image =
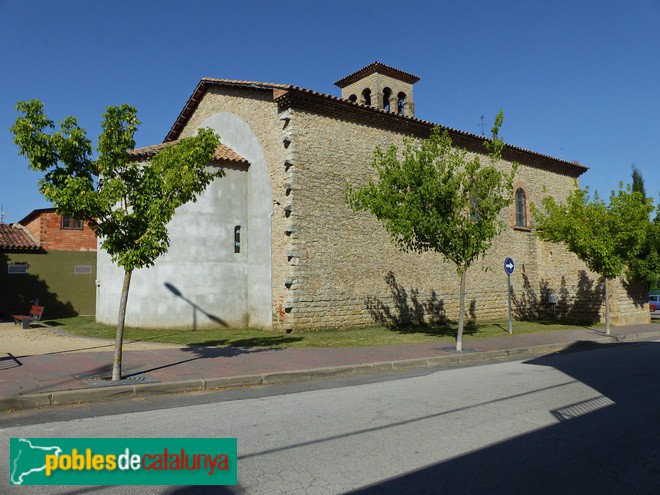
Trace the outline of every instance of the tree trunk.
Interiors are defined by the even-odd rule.
[[[116,333],[112,378],[113,381],[117,381],[121,380],[122,352],[124,329],[127,303],[132,271],[125,270],[125,272],[119,309],[118,322]]]
[[[611,335],[610,326],[610,311],[609,288],[609,279],[605,278],[605,331],[606,335]]]
[[[460,270],[460,285],[459,308],[459,312],[458,327],[456,341],[456,351],[462,351],[462,339],[464,323],[465,309],[465,299],[466,277],[466,270]]]

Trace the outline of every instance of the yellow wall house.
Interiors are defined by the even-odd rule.
[[[128,325],[157,326],[255,326],[287,331],[307,328],[357,326],[380,322],[428,322],[442,317],[457,319],[459,281],[454,268],[435,253],[411,254],[401,252],[372,215],[350,211],[344,198],[348,182],[358,187],[374,176],[370,164],[375,146],[401,145],[405,136],[427,137],[436,124],[415,118],[413,85],[420,79],[409,73],[375,62],[337,81],[342,96],[333,96],[290,85],[236,80],[204,78],[198,84],[166,136],[165,143],[194,134],[199,127],[211,127],[220,135],[222,143],[211,166],[225,168],[227,176],[214,182],[196,202],[180,208],[170,226],[171,248],[152,268],[137,271],[133,276],[127,316]],[[498,166],[508,170],[516,160],[520,165],[515,178],[516,203],[501,215],[509,226],[495,241],[487,256],[469,272],[467,294],[469,315],[480,320],[507,317],[507,284],[502,262],[509,255],[517,264],[512,277],[516,318],[560,318],[593,322],[603,317],[604,282],[559,245],[543,243],[534,236],[529,205],[550,194],[562,201],[586,167],[509,145]],[[103,252],[99,252],[97,318],[108,323],[115,322],[122,277]],[[613,321],[617,324],[647,322],[643,293],[618,281],[612,285]],[[481,136],[447,128],[454,143],[473,153],[486,153]],[[135,150],[135,159],[147,159],[163,145]],[[556,304],[548,303],[554,293]]]

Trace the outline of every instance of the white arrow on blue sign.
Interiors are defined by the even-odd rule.
[[[509,275],[511,275],[514,271],[514,262],[512,258],[507,257],[504,262],[504,266],[505,272]]]

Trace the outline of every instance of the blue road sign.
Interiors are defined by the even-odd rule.
[[[509,275],[511,275],[514,271],[514,262],[512,258],[507,257],[504,262],[504,266],[505,272]]]

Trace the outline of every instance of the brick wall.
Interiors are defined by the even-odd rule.
[[[61,219],[55,212],[42,212],[25,225],[25,226],[39,244],[47,251],[91,251],[96,250],[97,243],[95,235],[88,225],[84,224],[82,230],[73,229],[69,230],[62,228]]]

